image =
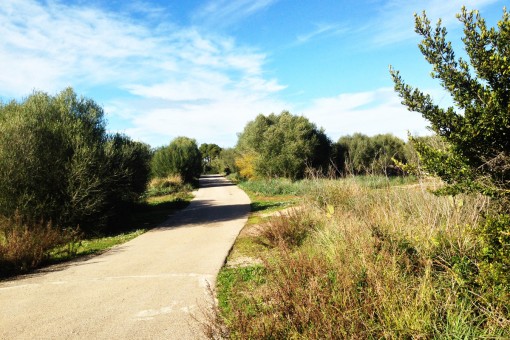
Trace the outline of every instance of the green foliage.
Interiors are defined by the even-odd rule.
[[[199,177],[202,171],[202,156],[198,148],[195,140],[185,137],[176,137],[169,145],[156,150],[151,162],[151,169],[153,177],[167,177],[173,175],[180,175],[185,182],[190,182]]]
[[[236,164],[236,152],[234,148],[226,148],[222,149],[218,157],[212,160],[212,167],[219,173],[223,173],[227,175],[233,173],[237,173],[239,170]]]
[[[481,249],[480,253],[481,259],[479,266],[480,274],[478,278],[479,283],[488,291],[488,297],[492,303],[499,303],[499,307],[505,309],[507,317],[510,318],[510,219],[510,215],[501,215],[487,218],[487,219],[479,231],[480,235]]]
[[[79,226],[85,229],[102,225],[123,206],[135,200],[143,193],[148,177],[148,168],[147,164],[150,152],[147,146],[140,143],[133,142],[123,135],[107,135],[103,109],[90,99],[80,98],[69,88],[54,96],[39,92],[34,93],[21,102],[12,101],[8,104],[0,106],[0,215],[13,216],[17,211],[23,218],[34,221],[41,219],[63,226]]]
[[[106,166],[110,174],[108,185],[109,184],[107,202],[110,202],[112,211],[114,217],[126,213],[126,209],[130,207],[133,203],[138,201],[140,197],[146,190],[150,172],[150,161],[152,154],[148,145],[130,140],[127,136],[117,134],[108,137],[104,150],[106,158]]]
[[[203,164],[203,169],[204,173],[215,173],[220,172],[213,165],[215,160],[219,158],[222,150],[223,149],[216,144],[210,144],[204,143],[200,145],[199,150],[202,156]]]
[[[406,162],[405,145],[404,141],[390,134],[382,134],[371,137],[358,133],[352,135],[341,137],[334,146],[334,153],[338,170],[344,173],[357,174],[372,174],[395,175],[400,173],[394,164],[394,160],[401,162]]]
[[[510,97],[510,49],[508,49],[510,38],[510,14],[505,9],[497,28],[488,28],[484,20],[477,11],[467,11],[464,7],[458,18],[464,25],[464,45],[469,59],[469,63],[461,58],[457,59],[450,42],[446,40],[447,30],[441,26],[441,20],[434,29],[425,13],[415,16],[416,30],[423,38],[419,47],[426,59],[433,67],[432,77],[440,80],[442,86],[452,97],[456,107],[441,108],[435,104],[430,96],[404,83],[397,70],[391,70],[396,90],[409,110],[420,112],[430,123],[432,130],[447,142],[447,149],[439,149],[415,140],[416,148],[426,169],[442,178],[449,185],[441,192],[451,194],[462,192],[481,192],[485,194],[507,196],[510,192],[510,117],[509,113]]]
[[[331,143],[323,130],[318,128],[303,116],[295,116],[286,111],[278,115],[272,114],[268,116],[260,115],[254,120],[248,123],[239,137],[236,149],[240,155],[253,155],[249,164],[243,163],[245,168],[252,167],[255,176],[270,178],[271,177],[284,177],[292,179],[303,178],[307,167],[318,169],[327,170],[331,151]]]

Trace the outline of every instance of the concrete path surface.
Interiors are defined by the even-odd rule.
[[[249,199],[244,192],[221,177],[212,175],[201,178],[200,183],[201,187],[190,205],[170,218],[158,228],[144,234],[99,256],[81,262],[77,262],[13,280],[0,282],[0,339],[194,339],[202,337],[192,314],[200,315],[200,306],[207,306],[207,282],[214,286],[214,280],[239,232],[245,223],[249,210]]]

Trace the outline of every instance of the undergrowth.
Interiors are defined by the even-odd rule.
[[[193,189],[193,185],[185,182],[180,175],[169,175],[171,176],[153,178],[149,183],[144,197],[155,197],[178,193],[181,192],[191,192]]]
[[[0,277],[6,277],[26,273],[39,267],[71,260],[82,256],[100,253],[116,245],[127,242],[167,219],[171,213],[188,205],[192,198],[190,193],[182,188],[179,192],[162,196],[149,197],[133,206],[131,213],[127,215],[108,228],[91,230],[87,233],[81,232],[79,228],[67,229],[55,226],[51,222],[27,221],[18,216],[11,218],[0,217]]]
[[[263,266],[223,268],[218,279],[219,316],[213,319],[224,326],[209,329],[222,329],[222,336],[239,339],[260,339],[301,338],[305,339],[348,338],[510,338],[510,327],[508,270],[509,258],[509,218],[493,211],[490,199],[480,196],[437,197],[422,186],[393,183],[386,185],[367,184],[367,180],[339,180],[318,180],[309,184],[300,209],[292,210],[289,214],[277,216],[259,226],[261,232],[251,236],[254,242],[262,245],[268,250],[260,253]]]

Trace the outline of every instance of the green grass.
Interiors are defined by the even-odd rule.
[[[311,180],[293,181],[286,179],[281,178],[279,179],[259,180],[255,180],[245,181],[238,184],[244,190],[251,193],[259,195],[270,196],[286,195],[293,196],[302,195],[314,184]]]

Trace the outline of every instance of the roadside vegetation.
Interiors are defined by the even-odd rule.
[[[370,182],[358,179],[327,180],[315,179],[313,187],[307,184],[301,199],[291,198],[295,208],[275,215],[265,215],[264,210],[257,211],[241,234],[218,278],[217,296],[221,323],[212,328],[232,338],[434,338],[451,338],[506,337],[510,335],[509,301],[503,287],[494,286],[492,274],[482,269],[491,264],[484,254],[487,242],[480,230],[493,222],[480,216],[491,214],[491,199],[481,195],[461,195],[454,198],[434,195],[428,190],[440,184],[436,181],[420,182],[406,186],[388,184],[380,188],[373,188]],[[271,198],[280,203],[283,199],[277,195],[255,201],[255,205],[288,209],[288,205],[271,205]]]
[[[23,100],[0,104],[0,277],[23,273],[43,265],[102,251],[110,246],[127,241],[166,219],[171,212],[186,205],[191,199],[191,192],[201,171],[201,156],[194,140],[183,137],[176,138],[168,147],[154,151],[146,144],[133,141],[128,136],[107,133],[103,109],[92,100],[78,97],[70,87],[54,96],[39,92],[35,92]]]
[[[331,147],[332,170],[316,167],[307,159],[308,168],[290,175],[285,172],[264,172],[259,164],[265,152],[254,147],[236,162],[241,187],[253,198],[252,215],[237,241],[217,281],[218,305],[203,330],[210,338],[260,339],[298,338],[309,339],[338,338],[510,338],[510,280],[509,139],[510,129],[509,106],[510,58],[508,51],[510,16],[505,10],[497,28],[489,29],[476,11],[462,10],[458,17],[465,27],[464,43],[471,63],[456,58],[441,22],[433,28],[425,13],[416,16],[416,32],[424,38],[419,48],[433,67],[433,75],[452,96],[455,106],[443,109],[434,104],[431,97],[406,84],[396,70],[391,70],[396,90],[410,110],[420,112],[430,123],[435,137],[413,138],[406,144],[389,135],[369,137],[359,134],[343,137]],[[258,117],[240,136],[239,147],[246,132],[254,129],[258,148],[265,143],[264,137],[275,118]],[[283,210],[279,213],[263,213],[266,209]],[[285,165],[285,159],[270,157],[265,161],[278,160]]]

